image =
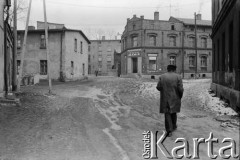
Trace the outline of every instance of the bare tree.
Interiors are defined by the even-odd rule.
[[[106,39],[114,39],[115,37],[116,35],[117,37],[117,33],[114,29],[110,29],[96,28],[85,28],[87,29],[83,29],[84,33],[86,34],[89,39],[100,40],[101,40],[104,35]]]
[[[28,10],[27,1],[25,0],[18,0],[17,3],[18,1],[17,6],[17,19],[18,21],[22,21],[25,20],[26,16],[27,8]],[[9,11],[9,23],[12,24],[13,20],[13,7],[11,7]],[[11,0],[12,5],[14,2],[14,0]]]

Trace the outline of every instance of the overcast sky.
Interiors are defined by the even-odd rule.
[[[161,21],[162,20],[168,20],[170,16],[185,18],[193,18],[195,12],[202,14],[202,19],[211,20],[211,0],[46,0],[47,10],[47,17],[49,22],[58,23],[63,23],[66,27],[76,29],[80,29],[86,32],[97,29],[108,30],[112,31],[122,33],[127,21],[127,18],[132,18],[135,13],[139,18],[142,14],[147,19],[153,19],[154,13],[155,11],[159,11]],[[36,21],[43,21],[43,9],[42,0],[32,0],[32,7],[30,19],[30,25],[36,26]],[[19,29],[23,29],[25,25],[24,19],[19,24]]]

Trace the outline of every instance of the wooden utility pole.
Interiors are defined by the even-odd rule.
[[[28,28],[30,13],[31,8],[32,0],[29,1],[29,6],[28,11],[26,24],[24,37],[23,48],[21,54],[20,68],[18,80],[18,84],[17,88],[19,92],[20,90],[20,88],[22,77],[23,68],[24,58],[26,50],[26,44],[27,38]]]
[[[197,58],[198,60],[197,53],[197,27],[196,20],[197,22],[196,17],[196,12],[194,13],[195,25],[195,49],[196,61],[196,65],[195,76],[196,79],[197,75],[197,67],[198,69],[197,61],[198,63]]]
[[[14,41],[13,45],[14,43],[13,58],[13,70],[12,85],[12,90],[15,91],[17,90],[17,0],[14,0],[14,18],[13,20],[14,26],[13,30],[14,34]]]
[[[48,26],[47,22],[46,9],[46,4],[45,0],[43,0],[44,15],[45,25],[45,35],[46,43],[47,59],[47,70],[48,74],[49,88],[49,92],[51,95],[52,91],[52,85],[50,73],[50,68],[51,70],[50,65],[49,50],[48,35]]]

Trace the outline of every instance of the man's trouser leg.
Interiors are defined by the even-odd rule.
[[[172,132],[173,130],[173,126],[172,117],[170,113],[165,113],[165,128],[167,132]]]
[[[172,113],[171,116],[173,128],[174,129],[178,128],[177,127],[177,113]]]

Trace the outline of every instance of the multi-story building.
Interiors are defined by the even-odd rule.
[[[8,91],[12,91],[13,83],[13,66],[14,68],[13,60],[14,62],[13,55],[13,35],[11,27],[9,24],[9,20],[8,19],[10,14],[8,9],[11,5],[11,1],[9,0],[1,0],[0,3],[0,97],[3,97]],[[5,8],[5,13],[4,11]]]
[[[47,68],[50,67],[51,79],[70,80],[80,79],[88,74],[88,46],[90,42],[83,32],[80,30],[76,30],[68,29],[65,27],[55,29],[51,29],[52,27],[48,30],[49,45],[49,58],[51,62],[49,67],[47,61],[46,49],[45,30],[40,27],[36,29],[34,27],[30,27],[27,38],[27,47],[24,59],[23,70],[23,75],[39,75],[41,80],[47,78]],[[24,36],[24,31],[19,29],[18,33],[17,48],[18,46],[17,65],[19,70],[21,54],[22,50],[22,44]],[[37,26],[42,26],[40,21]],[[53,24],[49,25],[53,27]],[[60,25],[56,25],[54,28]]]
[[[135,15],[130,19],[128,18],[122,37],[122,43],[121,68],[122,74],[127,74],[136,73],[144,75],[156,75],[161,74],[167,71],[167,65],[172,64],[177,65],[177,72],[182,74],[185,78],[191,77],[195,77],[195,75],[203,77],[211,77],[212,66],[211,63],[212,50],[211,40],[209,36],[211,32],[211,21],[203,20],[202,21],[200,13],[196,17],[197,34],[195,36],[195,23],[194,19],[186,19],[170,17],[169,21],[159,20],[159,12],[154,12],[154,20],[144,19],[144,16],[138,17]],[[195,38],[197,41],[197,46],[195,49]],[[197,49],[197,57],[196,55],[196,51]]]
[[[212,32],[213,50],[213,79],[212,83],[211,88],[219,97],[227,100],[232,108],[239,112],[240,110],[240,0],[212,0],[212,12],[213,28]]]
[[[90,50],[89,55],[89,72],[90,74],[94,74],[96,70],[100,72],[98,73],[101,75],[108,75],[110,71],[111,73],[114,66],[114,53],[115,51],[120,53],[121,51],[121,40],[116,40],[118,39],[112,40],[106,40],[104,36],[103,36],[102,40],[91,40]]]

